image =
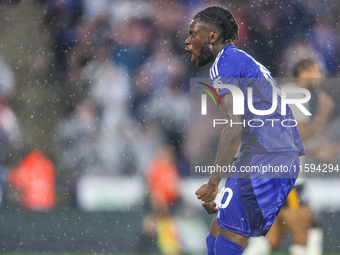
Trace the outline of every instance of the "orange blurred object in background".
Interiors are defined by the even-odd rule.
[[[164,206],[168,206],[173,203],[178,199],[179,195],[179,191],[180,177],[176,168],[174,164],[168,160],[158,157],[151,163],[149,170],[147,174],[148,180],[148,185],[150,193],[152,199],[155,199],[158,205]]]
[[[18,168],[12,170],[9,176],[9,179],[12,185],[21,190],[21,197],[20,201],[23,208],[27,210],[38,211],[51,210],[55,207],[56,203],[55,180],[55,169],[53,164],[38,150],[34,150],[25,158],[21,162]]]

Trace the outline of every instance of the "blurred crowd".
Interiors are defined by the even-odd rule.
[[[42,66],[46,64],[43,73],[49,84],[50,96],[57,98],[63,102],[63,116],[55,130],[48,132],[55,132],[58,146],[56,150],[57,170],[66,173],[68,185],[75,185],[78,178],[85,175],[112,176],[144,176],[160,148],[170,145],[174,151],[173,162],[181,177],[189,176],[189,163],[190,77],[208,77],[208,67],[198,68],[190,62],[190,55],[184,51],[189,22],[198,11],[208,6],[219,5],[230,9],[238,21],[241,38],[234,44],[248,53],[269,69],[274,77],[284,77],[291,76],[290,70],[298,60],[307,57],[317,59],[322,63],[326,77],[336,77],[340,74],[339,65],[340,50],[338,46],[340,37],[339,22],[340,5],[337,0],[319,1],[315,0],[271,1],[242,1],[194,0],[190,1],[128,0],[38,0],[45,5],[44,20],[40,26],[48,32],[50,45],[50,53],[36,58],[36,64]],[[0,71],[5,68],[0,64]]]
[[[330,77],[339,73],[339,35],[337,35],[337,2],[303,1],[291,1],[265,2],[249,5],[249,1],[125,1],[50,0],[46,2],[47,10],[45,25],[51,36],[53,57],[51,61],[56,81],[53,89],[65,102],[65,113],[69,116],[59,124],[58,133],[60,166],[76,174],[92,173],[118,175],[144,174],[150,161],[161,144],[170,144],[175,148],[177,167],[182,176],[188,174],[187,138],[189,114],[189,79],[198,75],[207,77],[207,70],[199,70],[190,63],[190,57],[184,50],[188,24],[197,11],[211,5],[224,5],[232,10],[240,25],[240,40],[234,43],[251,54],[271,71],[274,77],[289,75],[289,71],[296,61],[307,56],[317,58],[324,64],[325,70]]]

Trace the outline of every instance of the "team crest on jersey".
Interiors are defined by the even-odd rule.
[[[216,88],[216,85],[222,85],[223,84],[221,80],[221,76],[219,76],[215,78],[212,82],[213,86],[217,92],[221,89],[220,88]]]

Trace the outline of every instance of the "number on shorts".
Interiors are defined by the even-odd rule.
[[[233,195],[233,193],[232,189],[228,188],[225,188],[223,195],[224,198],[225,193],[228,192],[227,198],[226,199],[224,203],[223,204],[221,200],[221,203],[220,208],[222,208],[222,209],[227,207],[229,204]]]

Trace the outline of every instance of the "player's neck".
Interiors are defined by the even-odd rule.
[[[228,41],[224,43],[219,44],[221,45],[216,46],[216,51],[214,55],[216,57],[214,58],[215,60],[217,56],[221,51],[223,49],[227,46],[231,44],[233,44],[233,43],[232,41]]]

